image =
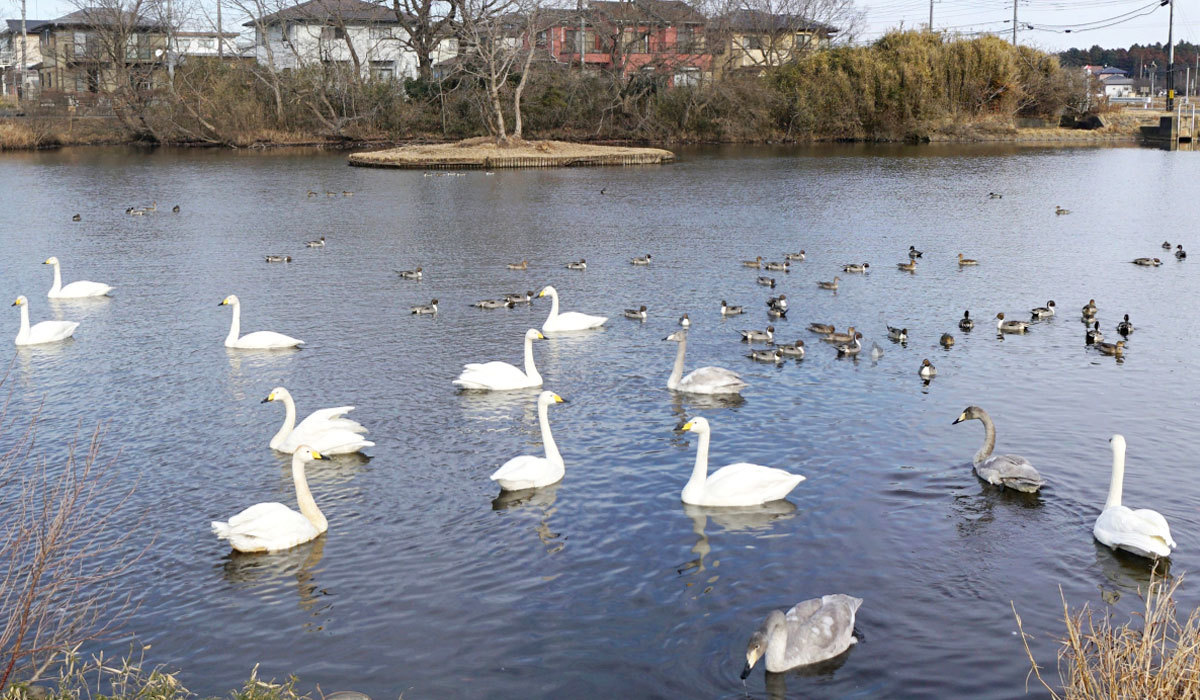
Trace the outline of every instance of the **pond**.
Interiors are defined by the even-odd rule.
[[[118,527],[134,529],[129,552],[146,550],[119,582],[139,606],[121,628],[198,693],[222,693],[248,677],[300,676],[303,689],[356,689],[378,698],[591,697],[1013,697],[1025,693],[1027,666],[1011,605],[1019,610],[1039,661],[1053,668],[1062,601],[1132,611],[1150,566],[1096,544],[1090,530],[1108,491],[1111,434],[1128,439],[1125,503],[1163,512],[1178,543],[1172,576],[1200,563],[1199,486],[1192,479],[1196,422],[1198,261],[1177,261],[1159,247],[1164,239],[1192,247],[1191,224],[1200,212],[1200,166],[1189,154],[1127,148],[897,147],[685,148],[672,166],[444,174],[347,168],[340,153],[87,149],[0,157],[1,293],[28,295],[32,317],[80,321],[72,342],[17,350],[7,385],[10,420],[42,408],[38,453],[61,459],[72,437],[105,424],[103,451],[117,477],[110,501],[136,487]],[[267,448],[284,409],[259,402],[277,385],[291,390],[302,412],[346,404],[369,430],[367,455],[310,464],[309,483],[331,526],[322,538],[282,554],[235,556],[208,526],[262,500],[295,504],[288,458]],[[504,499],[488,476],[510,456],[541,453],[534,390],[492,395],[461,394],[450,384],[466,362],[521,361],[522,334],[545,320],[547,301],[490,311],[470,307],[477,299],[556,286],[565,309],[611,317],[602,330],[533,343],[545,386],[569,400],[549,413],[567,475],[559,486]],[[810,672],[739,680],[747,639],[770,610],[832,592],[861,596],[856,646],[835,664]],[[695,461],[696,437],[676,429],[697,414],[711,421],[713,466],[744,460],[806,475],[785,503],[734,513],[683,506],[679,495]],[[979,423],[950,424],[971,403],[985,407],[996,421],[999,451],[1025,455],[1049,481],[1037,497],[1001,491],[976,479],[969,462],[984,438]],[[663,341],[686,311],[692,320],[686,366],[730,367],[750,383],[739,403],[698,400],[666,390],[676,345]],[[307,341],[299,352],[227,351],[228,294],[241,297],[243,331],[275,330]],[[807,357],[775,366],[751,362],[736,331],[774,324],[783,341],[806,340]],[[1079,309],[1093,297],[1108,340],[1126,312],[1137,327],[1120,362],[1086,348]],[[804,328],[812,321],[856,326],[884,355],[846,360]],[[51,305],[49,255],[62,260],[64,280],[91,279],[115,286],[111,299]],[[740,261],[800,249],[808,255],[768,291]],[[1021,318],[1053,298],[1061,312],[1022,336],[996,337],[995,314]],[[789,317],[770,322],[764,300],[787,293]],[[914,274],[898,271],[910,244],[925,252]],[[722,319],[720,300],[747,306],[747,315]],[[940,372],[928,386],[916,374],[927,357]],[[886,325],[908,328],[907,344],[889,342]],[[648,306],[645,323],[622,318],[623,308]],[[1198,602],[1197,581],[1181,588],[1186,610]],[[1139,255],[1165,258],[1157,269],[1128,264]],[[969,334],[956,328],[965,309],[979,322]],[[866,261],[870,274],[843,274],[840,265]],[[420,266],[423,280],[402,280],[394,271]],[[436,317],[408,312],[438,298]],[[158,210],[140,218],[123,212],[154,202]],[[265,254],[291,254],[291,264],[265,264]],[[842,277],[836,295],[814,283]],[[958,338],[948,351],[937,342],[944,331]],[[303,242],[325,235],[329,245],[311,250]],[[960,269],[957,254],[982,261]],[[628,262],[650,252],[649,267]],[[563,267],[585,257],[584,272]]]

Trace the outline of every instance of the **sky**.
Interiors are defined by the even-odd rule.
[[[1018,42],[1051,51],[1060,51],[1071,47],[1088,48],[1096,44],[1106,48],[1127,47],[1134,43],[1167,42],[1168,8],[1160,6],[1156,0],[1018,0]],[[1005,38],[1011,38],[1013,0],[933,0],[934,28],[969,35],[981,32],[997,33]],[[929,0],[856,0],[858,7],[867,14],[859,35],[859,40],[871,40],[894,28],[924,26],[929,20]],[[1175,0],[1175,40],[1200,43],[1200,5]],[[70,0],[26,0],[28,18],[49,19],[69,13],[75,9]],[[19,17],[20,4],[15,0],[0,0],[0,6],[8,17]],[[231,7],[226,4],[225,21],[228,30],[238,30],[241,19],[235,17]],[[214,6],[216,0],[200,0]]]

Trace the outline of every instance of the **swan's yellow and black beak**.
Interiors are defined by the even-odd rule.
[[[545,339],[545,336],[540,332],[538,332],[536,338],[539,339]]]
[[[18,306],[21,304],[21,300],[19,298],[12,303],[12,306]]]
[[[692,421],[687,421],[689,422],[684,423],[680,430],[683,431],[690,431],[694,425]]]
[[[964,411],[956,420],[953,421],[952,425],[957,424],[966,420],[967,420],[967,418]]]
[[[756,663],[759,657],[759,650],[753,646],[747,650],[747,661],[740,675],[741,679],[745,680],[751,673],[753,667]]]
[[[49,258],[42,263],[43,264],[51,264]]]
[[[554,393],[553,397],[556,403],[563,403],[567,402],[567,400],[560,396]]]
[[[544,296],[545,294],[545,289],[543,289],[537,295],[539,298]]]
[[[218,306],[222,306],[227,305],[228,300],[226,299],[225,299],[220,302],[219,302]]]
[[[327,458],[325,457],[315,450],[310,449],[311,455],[313,460],[323,460]]]
[[[263,403],[272,402],[275,400],[275,394],[272,392],[259,403]]]

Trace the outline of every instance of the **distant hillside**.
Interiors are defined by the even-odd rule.
[[[1060,63],[1064,66],[1080,67],[1086,65],[1100,65],[1121,68],[1129,72],[1131,77],[1140,77],[1144,71],[1154,70],[1159,76],[1165,76],[1167,65],[1166,44],[1153,44],[1143,45],[1135,44],[1128,48],[1107,49],[1097,45],[1087,49],[1070,49],[1059,53]],[[1179,72],[1183,74],[1185,66],[1191,66],[1193,78],[1195,77],[1197,56],[1200,55],[1200,45],[1182,42],[1176,44],[1175,61]]]

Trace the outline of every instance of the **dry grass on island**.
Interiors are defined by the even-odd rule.
[[[641,147],[611,146],[553,141],[510,141],[499,145],[494,139],[483,137],[451,143],[407,146],[380,151],[353,154],[348,158],[351,165],[367,167],[414,168],[513,168],[658,164],[674,161],[674,153],[664,149]]]

